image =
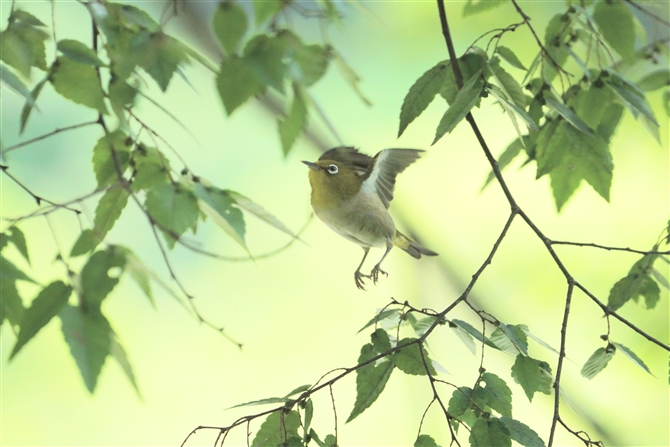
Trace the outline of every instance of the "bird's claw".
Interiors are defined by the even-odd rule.
[[[366,290],[364,286],[364,282],[362,278],[366,278],[370,279],[372,275],[366,275],[360,272],[358,269],[355,273],[355,281],[356,285],[359,290]]]
[[[372,270],[370,275],[369,276],[373,281],[374,284],[378,283],[379,273],[381,273],[388,277],[388,273],[384,271],[381,269],[379,264],[377,264]]]

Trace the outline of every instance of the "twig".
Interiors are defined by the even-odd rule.
[[[338,423],[336,407],[334,395],[333,394],[332,384],[333,383],[329,384],[329,390],[332,404],[334,419],[334,427],[335,445],[338,445]]]
[[[18,179],[8,172],[9,166],[4,165],[0,165],[0,170],[12,180],[16,184],[32,197],[36,202],[39,207],[41,202],[45,202],[51,205],[56,208],[60,208],[68,210],[78,215],[81,211],[70,207],[66,205],[57,203],[39,196],[31,191],[31,190],[18,180]]]
[[[649,16],[654,20],[659,22],[667,27],[670,27],[670,21],[666,20],[638,4],[638,3],[631,0],[623,0],[627,3],[636,9]]]
[[[622,251],[645,255],[670,255],[670,250],[664,251],[658,251],[652,250],[648,251],[633,249],[626,247],[614,247],[601,245],[592,243],[588,243],[565,241],[556,241],[552,240],[548,242],[552,245],[568,245],[582,247],[590,247],[597,248],[609,251]]]

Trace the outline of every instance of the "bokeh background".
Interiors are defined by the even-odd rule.
[[[391,298],[441,310],[454,300],[487,255],[508,216],[509,207],[495,183],[480,191],[489,166],[466,124],[429,147],[445,103],[437,101],[396,140],[400,104],[415,79],[447,55],[434,2],[365,2],[359,7],[346,6],[341,26],[331,27],[329,37],[362,78],[361,89],[374,105],[368,107],[357,98],[333,65],[312,92],[344,142],[372,155],[386,146],[429,149],[425,156],[399,177],[392,213],[411,224],[424,244],[441,256],[417,261],[395,249],[384,263],[389,276],[364,293],[354,287],[352,275],[362,252],[314,218],[298,242],[276,256],[254,262],[221,262],[176,247],[169,259],[202,313],[244,344],[241,350],[192,318],[172,297],[155,287],[156,310],[127,277],[104,303],[104,310],[129,354],[142,393],[139,399],[116,363],[108,358],[93,396],[87,392],[55,318],[11,363],[6,360],[16,338],[6,323],[1,329],[1,445],[177,445],[197,425],[224,425],[260,407],[225,410],[238,403],[285,394],[299,385],[310,384],[333,368],[353,365],[370,332],[356,333]],[[196,136],[197,141],[152,104],[140,101],[137,113],[177,149],[194,173],[221,187],[242,191],[297,232],[310,217],[308,174],[300,160],[318,158],[320,148],[303,138],[286,158],[281,152],[274,115],[255,101],[225,118],[211,73],[196,64],[185,69],[190,85],[175,76],[165,96],[156,89],[148,91]],[[515,197],[540,228],[551,238],[650,249],[669,217],[668,122],[659,93],[648,96],[661,125],[661,146],[629,114],[622,120],[612,147],[615,166],[610,204],[584,184],[560,214],[556,213],[547,177],[536,180],[533,164],[520,169],[520,159],[504,173]],[[652,377],[619,354],[597,378],[587,381],[578,373],[608,328],[600,310],[579,292],[573,301],[562,385],[570,402],[562,404],[562,416],[576,429],[583,429],[610,445],[669,445],[668,354],[614,321],[611,338],[633,349],[656,375]],[[539,241],[520,220],[515,222],[495,259],[472,291],[477,305],[509,324],[526,323],[533,333],[557,348],[567,284]],[[335,384],[340,445],[411,445],[416,438],[421,414],[432,397],[426,377],[409,377],[395,371],[379,401],[352,423],[343,425],[356,397],[354,376]],[[35,192],[56,201],[66,201],[95,188],[90,152],[100,133],[95,127],[67,132],[7,154],[11,172]],[[23,137],[17,134],[22,99],[7,90],[2,91],[2,142],[5,147],[63,126],[95,118],[93,113],[62,98],[47,86]],[[635,255],[571,247],[557,247],[569,270],[601,300],[637,259]],[[487,350],[484,366],[507,381],[513,392],[514,416],[547,438],[554,397],[536,393],[532,405],[509,375],[513,356]],[[2,253],[45,284],[66,274],[55,260],[56,246],[45,219],[30,219],[20,226],[27,236],[32,263],[29,267],[12,247]],[[472,386],[480,362],[446,326],[430,337],[431,355],[449,372],[441,377],[458,385]],[[130,203],[107,241],[128,246],[168,282],[168,274],[144,216]],[[510,5],[470,18],[461,18],[462,2],[446,3],[459,54],[484,31],[519,21]],[[167,30],[216,60],[206,23],[213,4],[195,3],[167,26]],[[664,289],[658,307],[652,311],[630,302],[620,310],[624,316],[667,344],[668,340],[668,294]],[[474,114],[496,155],[515,138],[514,130],[498,107],[487,101]],[[55,1],[57,37],[90,41],[88,17],[81,4]],[[285,235],[248,216],[248,241],[253,254],[262,254],[289,242]],[[35,209],[30,198],[3,175],[1,217],[17,217]],[[232,256],[245,255],[216,225],[202,224],[195,239],[208,249]],[[67,253],[80,232],[75,216],[65,211],[51,215],[59,247]],[[330,398],[325,390],[315,396],[315,427],[322,436],[334,430]],[[524,2],[524,7],[540,31],[552,15],[565,9],[564,2]],[[502,40],[528,65],[536,53],[527,29],[522,28]],[[450,437],[436,406],[427,416],[422,430],[447,445]],[[15,2],[50,25],[51,2]],[[340,143],[314,116],[309,127],[329,146]],[[295,22],[307,41],[320,39],[318,27],[309,21]],[[555,366],[555,355],[531,341],[530,354]],[[188,445],[212,445],[217,433],[201,431]],[[470,311],[462,305],[449,315],[479,324]],[[578,440],[558,428],[557,445],[580,445]],[[246,442],[244,427],[230,434],[227,443],[240,446]],[[27,303],[38,290],[23,283],[20,290]],[[162,4],[138,2],[138,6],[159,15]],[[10,2],[0,3],[1,25],[6,26]],[[452,390],[444,387],[443,398],[448,399]],[[86,203],[92,213],[95,200]]]

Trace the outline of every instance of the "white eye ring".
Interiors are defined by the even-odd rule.
[[[327,171],[328,173],[333,175],[338,173],[338,168],[335,164],[331,164],[327,167]]]

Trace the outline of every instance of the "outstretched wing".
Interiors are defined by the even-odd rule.
[[[373,158],[365,154],[360,153],[353,147],[340,146],[326,151],[318,160],[331,160],[339,162],[353,170],[357,174],[361,176],[365,175],[372,162]]]
[[[422,150],[410,149],[386,149],[379,152],[373,159],[365,174],[365,179],[363,183],[362,188],[369,191],[373,191],[377,193],[387,210],[393,198],[393,194],[396,176],[407,168],[411,164],[421,156]]]

